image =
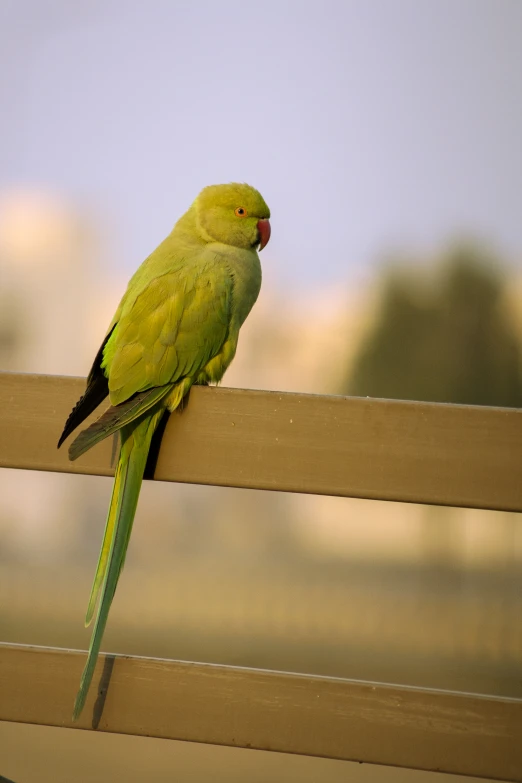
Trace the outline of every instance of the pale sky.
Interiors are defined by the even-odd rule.
[[[0,0],[0,190],[19,185],[53,190],[93,214],[109,234],[114,268],[129,275],[170,229],[203,185],[222,181],[245,180],[259,188],[272,208],[273,235],[262,257],[281,283],[329,284],[367,276],[383,252],[399,244],[433,250],[457,232],[466,231],[490,241],[522,268],[522,0],[346,0],[342,2],[201,0],[197,2],[101,0]]]

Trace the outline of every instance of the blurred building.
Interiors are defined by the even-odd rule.
[[[96,266],[100,255],[93,226],[58,197],[41,191],[19,190],[0,194],[0,264],[2,308],[0,312],[0,328],[2,336],[0,360],[2,369],[26,372],[82,374],[88,358],[89,341],[86,336],[92,329],[96,320],[99,296]]]
[[[89,218],[57,195],[36,189],[17,189],[0,193],[0,369],[6,371],[85,375],[96,340],[95,333],[104,334],[99,315],[104,311],[106,287],[100,286],[99,269],[102,253],[95,226]],[[87,497],[87,483],[72,478],[33,472],[4,471],[0,471],[0,528],[4,552],[19,549],[37,558],[48,559],[56,549],[67,552],[82,526],[68,520],[83,521]]]

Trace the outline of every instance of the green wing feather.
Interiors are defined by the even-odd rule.
[[[92,424],[78,435],[70,446],[68,451],[70,461],[75,460],[99,442],[113,434],[126,425],[134,421],[143,415],[172,391],[173,385],[169,385],[151,389],[139,394],[134,395],[131,399],[117,406],[110,407]]]
[[[221,349],[227,338],[232,310],[232,280],[228,270],[213,257],[206,261],[203,251],[191,260],[186,259],[153,279],[139,279],[139,293],[131,291],[121,306],[120,318],[105,347],[103,366],[108,369],[110,401],[116,405],[149,388],[175,383],[183,377],[194,377]]]

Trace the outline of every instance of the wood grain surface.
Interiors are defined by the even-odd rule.
[[[183,411],[171,415],[164,434],[154,477],[161,480],[421,503],[518,511],[522,511],[522,410],[462,406],[198,387],[193,389]],[[114,448],[113,439],[94,448],[75,463],[68,462],[66,446],[57,452],[56,444],[67,415],[84,388],[84,381],[78,378],[11,374],[0,374],[0,466],[40,470],[110,475]]]
[[[522,782],[522,701],[275,672],[163,660],[100,655],[94,679],[102,695],[93,687],[77,728],[113,732],[324,757]],[[0,720],[71,728],[71,710],[85,657],[84,653],[46,648],[0,645]]]

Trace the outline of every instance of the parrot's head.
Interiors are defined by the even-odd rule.
[[[231,183],[220,185],[214,185],[204,188],[195,201],[196,220],[199,231],[207,241],[216,241],[242,248],[253,248],[258,246],[261,251],[270,239],[270,210],[259,192],[248,184]]]

